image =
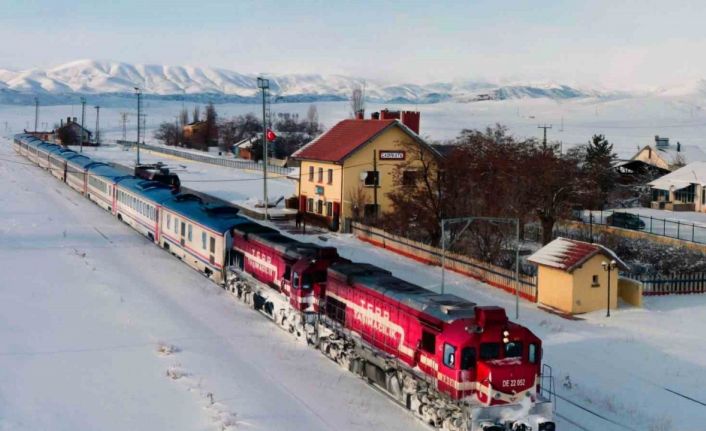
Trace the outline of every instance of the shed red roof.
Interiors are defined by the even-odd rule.
[[[342,160],[359,147],[370,140],[389,126],[397,122],[397,120],[373,120],[347,119],[338,123],[332,128],[319,137],[303,147],[293,154],[293,157],[303,159],[337,162]]]
[[[563,270],[568,272],[572,272],[593,256],[597,254],[601,254],[616,262],[621,269],[627,270],[628,266],[621,260],[609,249],[599,244],[595,244],[559,237],[554,240],[530,256],[528,260],[533,263],[547,266]]]

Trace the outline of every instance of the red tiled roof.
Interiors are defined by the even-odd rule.
[[[293,157],[303,159],[337,162],[345,158],[356,149],[368,141],[389,126],[398,120],[368,120],[348,119],[340,122],[316,139],[303,147],[293,154]]]
[[[627,265],[622,261],[610,250],[599,244],[595,244],[559,237],[554,240],[530,256],[528,260],[533,263],[548,266],[569,272],[573,272],[574,270],[596,254],[601,254],[612,260],[615,260],[618,266],[622,269],[627,270]]]

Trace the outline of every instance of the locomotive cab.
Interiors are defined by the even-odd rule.
[[[285,269],[284,280],[289,280],[289,286],[291,286],[289,297],[290,303],[294,309],[305,312],[319,312],[319,302],[324,298],[327,275],[327,268],[334,262],[342,260],[338,255],[336,249],[331,247],[300,247],[297,251],[301,254],[307,256],[298,260],[291,268],[291,277]]]

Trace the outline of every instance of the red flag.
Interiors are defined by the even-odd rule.
[[[271,129],[267,129],[266,135],[266,139],[270,142],[274,141],[275,140],[277,136],[276,135]]]

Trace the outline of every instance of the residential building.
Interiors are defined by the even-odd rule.
[[[559,237],[554,240],[530,256],[528,260],[538,266],[538,302],[568,314],[584,313],[607,308],[610,294],[610,309],[618,308],[619,284],[618,271],[630,269],[614,252],[599,244],[595,244]],[[610,290],[608,290],[608,273],[602,265],[615,260],[615,268],[610,271]]]
[[[657,209],[663,209],[677,211],[691,211],[706,212],[706,161],[697,161],[680,168],[649,183],[652,191],[652,198],[651,207]]]
[[[683,145],[679,142],[670,145],[669,138],[655,136],[655,141],[654,145],[648,145],[639,150],[629,161],[640,161],[664,170],[672,171],[692,162],[699,161],[706,161],[706,153],[700,147],[692,145]]]
[[[76,117],[67,117],[65,124],[62,118],[60,123],[60,127],[55,130],[56,144],[67,145],[78,145],[79,143],[78,137],[82,136],[83,145],[94,145],[91,138],[92,132],[84,127],[81,126]]]
[[[395,112],[386,110],[373,114],[371,119],[364,119],[361,112],[353,119],[344,120],[293,154],[293,158],[300,161],[299,188],[299,210],[325,223],[333,230],[339,230],[342,220],[374,216],[389,212],[392,206],[388,195],[397,185],[393,174],[400,165],[414,170],[414,161],[409,153],[410,148],[420,148],[434,158],[440,157],[439,153],[419,136],[420,114],[412,111]]]

